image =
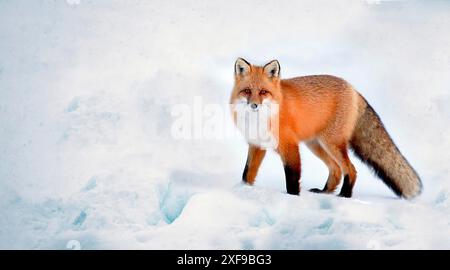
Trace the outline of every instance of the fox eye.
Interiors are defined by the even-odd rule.
[[[248,88],[245,89],[241,91],[247,95],[251,94],[251,90]]]
[[[265,95],[269,92],[268,91],[263,89],[263,90],[260,91],[260,95]]]

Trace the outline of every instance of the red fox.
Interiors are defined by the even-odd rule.
[[[396,146],[385,128],[378,115],[365,99],[346,80],[330,75],[313,75],[284,79],[280,79],[280,64],[276,59],[263,66],[256,66],[239,57],[235,63],[235,82],[230,101],[232,105],[243,104],[256,111],[268,103],[278,103],[278,119],[279,131],[272,134],[277,142],[275,150],[281,157],[284,166],[287,194],[299,195],[300,191],[301,160],[298,143],[303,142],[320,159],[325,163],[329,170],[329,176],[323,189],[311,189],[310,191],[318,193],[333,193],[341,181],[342,175],[344,179],[339,196],[350,198],[356,181],[357,172],[348,155],[348,148],[352,149],[358,158],[372,169],[379,178],[398,196],[409,199],[419,195],[422,189],[422,184],[418,175]],[[257,172],[267,150],[256,141],[249,140],[248,156],[243,174],[243,181],[250,185],[254,183]],[[233,110],[234,121],[237,122],[237,111]]]

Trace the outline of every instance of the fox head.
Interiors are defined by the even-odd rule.
[[[280,66],[277,60],[270,61],[270,62],[263,66],[254,66],[242,58],[238,58],[235,63],[235,71],[234,69],[235,82],[231,97],[231,104],[246,104],[253,110],[258,110],[263,104],[272,103],[279,103],[281,98],[280,83]]]
[[[257,145],[264,148],[276,148],[278,144],[278,114],[279,110],[278,106],[281,100],[280,77],[280,66],[277,60],[272,61],[263,66],[254,66],[242,58],[238,58],[235,64],[235,82],[231,96],[231,100],[233,119],[238,128],[250,144]]]

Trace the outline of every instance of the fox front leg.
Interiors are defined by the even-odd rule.
[[[254,182],[259,168],[264,157],[266,152],[266,150],[257,147],[252,145],[249,145],[247,161],[244,170],[242,178],[243,181],[248,184],[253,185]]]
[[[284,167],[287,193],[293,195],[299,195],[300,191],[301,164],[298,144],[290,144],[284,145],[279,147],[278,151],[282,159]]]

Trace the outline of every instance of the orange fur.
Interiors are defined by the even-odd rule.
[[[240,57],[235,63],[235,83],[231,96],[231,104],[244,100],[250,105],[263,103],[266,99],[279,104],[279,132],[273,133],[278,142],[276,150],[280,155],[285,167],[287,192],[291,194],[298,194],[300,190],[301,161],[298,146],[299,142],[305,142],[313,153],[323,161],[329,169],[329,175],[327,183],[323,189],[315,189],[311,191],[332,193],[340,183],[342,174],[344,175],[344,182],[340,195],[346,197],[351,197],[356,178],[357,172],[348,155],[348,148],[352,147],[363,161],[374,168],[378,174],[396,193],[405,197],[411,197],[417,194],[417,187],[420,180],[413,170],[397,149],[383,127],[382,132],[376,133],[378,129],[369,129],[380,138],[372,138],[359,127],[383,126],[376,115],[361,95],[355,91],[353,87],[343,79],[328,75],[318,75],[281,79],[279,62],[275,60],[270,62],[263,67],[252,65]],[[246,168],[242,179],[250,184],[254,183],[257,172],[265,153],[259,146],[250,144]],[[385,146],[389,151],[390,156],[409,177],[405,179],[390,171],[394,169],[369,154],[366,144],[373,144],[377,142],[369,140],[378,140],[384,143],[378,145],[378,150],[382,152]],[[354,135],[355,127],[359,128]]]

